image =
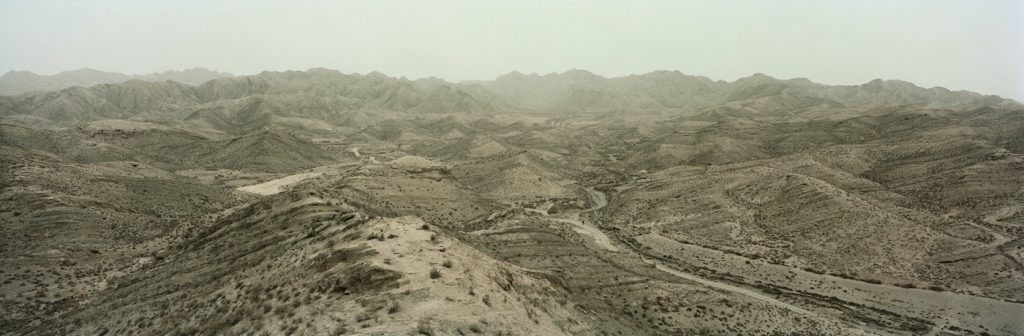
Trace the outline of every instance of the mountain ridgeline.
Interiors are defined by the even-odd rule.
[[[58,90],[76,86],[87,87],[102,84],[109,84],[125,82],[133,80],[150,81],[173,81],[191,85],[198,85],[212,79],[232,77],[231,74],[214,71],[203,68],[193,68],[182,70],[173,70],[160,73],[154,73],[142,75],[128,75],[121,73],[107,72],[87,68],[71,71],[66,71],[50,76],[39,75],[28,71],[10,71],[0,76],[0,95],[15,95]]]
[[[348,128],[360,128],[399,116],[430,114],[492,115],[508,112],[590,113],[594,114],[637,113],[671,114],[711,121],[719,121],[732,117],[797,121],[816,119],[841,119],[903,107],[939,109],[962,109],[1021,106],[1015,101],[963,91],[951,91],[941,88],[924,89],[903,81],[877,80],[854,86],[827,86],[804,79],[780,80],[761,74],[726,82],[668,71],[614,78],[604,78],[582,70],[572,70],[561,74],[525,75],[515,72],[490,81],[451,83],[434,78],[415,80],[388,77],[382,74],[352,75],[324,69],[313,69],[308,71],[266,72],[254,76],[215,78],[198,85],[172,81],[155,82],[140,80],[86,87],[82,86],[35,94],[0,98],[0,115],[15,118],[45,118],[36,122],[63,126],[104,119],[155,120],[192,125],[230,133],[250,131],[276,123],[329,131]]]

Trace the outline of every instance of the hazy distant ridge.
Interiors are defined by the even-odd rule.
[[[87,70],[56,75],[80,86],[47,92],[0,97],[0,115],[63,125],[103,119],[128,119],[146,121],[181,122],[231,133],[244,133],[274,124],[333,133],[343,128],[360,128],[401,115],[464,113],[482,115],[524,112],[610,114],[628,113],[632,115],[665,113],[708,121],[719,121],[732,118],[771,119],[798,121],[826,118],[835,120],[870,114],[875,110],[901,106],[938,109],[969,109],[990,106],[1020,106],[1011,100],[964,91],[952,91],[942,88],[922,88],[908,82],[893,80],[875,80],[861,85],[829,86],[802,79],[779,80],[760,73],[728,83],[672,71],[657,71],[646,74],[608,78],[580,70],[544,75],[512,73],[490,81],[449,82],[434,78],[413,80],[392,77],[376,72],[363,75],[318,68],[305,71],[265,72],[255,75],[213,79],[198,85],[182,84],[224,74],[198,69],[133,77],[127,82],[83,87],[99,80],[122,80],[118,75]],[[9,72],[4,78],[28,83],[33,75]],[[158,78],[177,78],[172,81],[152,82]]]
[[[173,81],[191,85],[199,85],[212,79],[234,77],[229,73],[219,72],[201,68],[193,68],[182,70],[172,70],[160,73],[155,73],[140,75],[130,75],[114,72],[108,72],[87,68],[76,70],[66,71],[50,76],[39,75],[29,71],[10,71],[0,76],[0,95],[13,95],[30,92],[39,92],[52,91],[77,86],[88,87],[100,84],[111,84],[125,82],[133,79],[147,81]]]

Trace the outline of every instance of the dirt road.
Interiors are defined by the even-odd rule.
[[[293,185],[309,178],[320,176],[321,173],[308,172],[288,176],[262,183],[238,188],[236,190],[263,195],[271,195],[279,193],[285,190],[289,186]]]
[[[778,300],[758,292],[706,279],[687,273],[683,272],[662,264],[658,262],[642,258],[642,260],[650,264],[654,265],[657,269],[675,276],[703,284],[707,286],[722,289],[771,303],[799,313],[814,316],[818,316],[815,313]]]
[[[779,300],[759,292],[699,277],[642,257],[644,261],[655,266],[659,270],[675,276],[708,286],[736,293],[774,304],[798,313],[813,316],[818,315],[807,310]],[[613,251],[619,250],[605,233],[595,227],[584,224],[579,218],[581,214],[599,210],[607,206],[608,202],[605,194],[591,187],[586,189],[593,205],[588,209],[574,215],[568,219],[557,219],[557,221],[573,224],[576,231],[593,238],[597,244],[606,249]]]
[[[591,207],[578,213],[572,213],[566,218],[554,219],[557,221],[572,224],[575,231],[579,233],[590,237],[600,246],[605,249],[612,251],[619,251],[618,247],[614,245],[611,239],[598,228],[584,224],[581,218],[581,214],[598,210],[606,206],[607,202],[605,195],[601,191],[596,191],[592,186],[586,189],[590,197],[592,205]]]

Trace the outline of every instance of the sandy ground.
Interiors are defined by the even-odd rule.
[[[361,164],[358,162],[348,162],[344,163],[334,164],[317,167],[305,172],[291,175],[258,184],[235,188],[240,191],[263,195],[271,195],[279,193],[286,190],[292,186],[306,180],[324,175],[333,175],[343,173],[356,168]]]
[[[315,172],[308,172],[288,176],[259,184],[237,188],[237,190],[262,195],[271,195],[279,193],[283,191],[288,187],[310,178],[316,177],[321,175],[321,173]]]

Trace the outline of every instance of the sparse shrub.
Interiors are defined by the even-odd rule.
[[[442,275],[440,271],[436,268],[432,268],[429,275],[431,279],[437,279],[441,277]]]
[[[371,311],[364,311],[364,312],[357,314],[355,318],[357,323],[358,322],[362,322],[370,320],[375,318],[377,316]]]
[[[433,336],[435,332],[432,327],[429,320],[424,319],[420,320],[415,331],[415,335],[422,335]]]
[[[446,260],[442,262],[442,266],[449,269],[453,267],[453,262],[450,260]]]
[[[431,234],[430,239],[431,242],[437,242],[439,238],[437,234],[436,233],[432,233],[434,234]]]

